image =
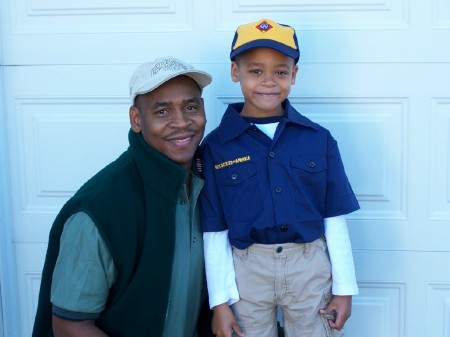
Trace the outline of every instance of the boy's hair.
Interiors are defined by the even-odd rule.
[[[251,49],[262,47],[271,48],[293,58],[296,64],[300,57],[300,53],[297,39],[295,31],[293,28],[287,25],[279,24],[269,19],[262,19],[257,21],[239,26],[235,33],[231,48],[230,58],[233,62],[237,56]]]

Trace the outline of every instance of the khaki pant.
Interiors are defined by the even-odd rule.
[[[323,337],[342,336],[341,332],[331,330],[327,321],[318,314],[318,310],[326,306],[331,297],[331,266],[325,241],[319,239],[311,243],[303,244],[283,244],[267,245],[255,244],[244,250],[233,248],[233,254],[237,283],[241,299],[231,307],[246,337],[277,337],[276,315],[277,307],[280,307],[283,316],[285,337]]]

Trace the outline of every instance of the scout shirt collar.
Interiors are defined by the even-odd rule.
[[[229,105],[222,118],[220,127],[218,130],[218,138],[221,145],[222,145],[244,133],[251,125],[240,114],[243,108],[244,103],[229,104]],[[287,98],[282,104],[285,114],[283,118],[287,123],[292,123],[304,127],[312,128],[318,130],[318,125],[296,111],[291,105]]]

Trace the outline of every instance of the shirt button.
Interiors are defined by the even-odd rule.
[[[233,173],[231,176],[232,179],[235,180],[239,177],[238,176],[236,173]]]
[[[274,158],[275,157],[275,153],[271,151],[270,153],[269,151],[269,156],[270,158]]]
[[[275,189],[276,194],[277,193],[281,193],[282,190],[281,187],[277,186]]]
[[[283,248],[284,247],[281,246],[277,247],[276,251],[277,253],[281,253],[283,249]]]
[[[281,232],[287,232],[288,230],[288,226],[286,225],[281,225],[280,228]]]
[[[309,165],[310,168],[315,168],[316,164],[315,162],[310,162]]]
[[[180,203],[181,205],[185,205],[186,201],[185,200],[181,200]]]
[[[194,242],[192,243],[196,243],[197,242],[197,238],[195,236],[192,241]]]

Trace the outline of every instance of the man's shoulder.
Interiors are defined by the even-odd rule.
[[[79,198],[87,201],[108,199],[116,197],[124,197],[119,193],[122,193],[136,184],[137,174],[136,166],[130,155],[126,152],[125,152],[115,160],[100,170],[83,185],[79,189],[74,196],[74,198]]]

